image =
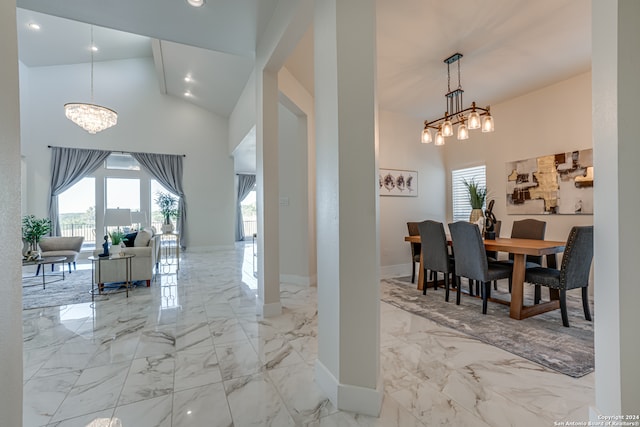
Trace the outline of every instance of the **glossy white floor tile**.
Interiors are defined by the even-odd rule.
[[[594,374],[578,379],[567,377],[391,306],[381,302],[381,372],[386,390],[380,417],[369,417],[337,410],[314,382],[314,365],[317,355],[317,321],[316,288],[281,285],[282,316],[264,319],[256,316],[256,281],[252,274],[252,246],[239,245],[235,250],[215,250],[205,253],[183,253],[179,272],[167,265],[150,288],[135,288],[127,299],[123,293],[95,303],[24,311],[24,425],[29,427],[142,426],[439,426],[545,426],[561,420],[588,420],[588,407],[594,398]]]

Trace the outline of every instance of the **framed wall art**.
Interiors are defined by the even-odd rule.
[[[593,158],[593,149],[587,149],[570,152],[565,152],[506,163],[506,192],[507,214],[593,214],[593,185],[594,181]]]
[[[401,196],[418,197],[418,172],[416,171],[389,169],[379,169],[379,192],[381,196]]]

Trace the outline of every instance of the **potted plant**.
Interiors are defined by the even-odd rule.
[[[471,179],[470,182],[463,178],[463,183],[467,189],[469,193],[469,200],[472,210],[469,221],[474,223],[478,221],[478,219],[483,217],[482,206],[483,208],[487,195],[487,191],[486,187],[483,187],[476,183],[475,179]]]
[[[111,238],[113,253],[121,253],[122,251],[121,249],[123,245],[123,242],[127,240],[128,239],[124,236],[127,234],[119,230],[117,230],[110,233],[109,234],[110,238]]]
[[[22,218],[22,236],[23,240],[26,244],[23,250],[23,256],[28,257],[29,253],[33,254],[38,252],[38,243],[43,236],[50,232],[51,228],[51,222],[49,218],[38,218],[33,215],[27,215]]]
[[[162,228],[163,233],[169,233],[173,232],[174,228],[171,218],[177,218],[179,214],[178,205],[178,198],[170,193],[164,192],[157,192],[156,195],[155,201],[159,208],[164,219],[163,223]]]

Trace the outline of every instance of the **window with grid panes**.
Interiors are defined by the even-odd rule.
[[[452,195],[453,221],[468,221],[472,210],[469,200],[468,190],[464,184],[465,179],[468,183],[472,179],[482,187],[486,187],[486,166],[483,165],[474,167],[455,170],[452,171]],[[487,207],[485,202],[483,208]]]

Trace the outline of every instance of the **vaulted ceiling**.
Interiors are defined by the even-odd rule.
[[[582,0],[448,0],[377,0],[378,96],[380,108],[423,118],[436,118],[444,114],[447,80],[445,58],[456,52],[462,53],[461,74],[466,103],[474,100],[483,105],[496,103],[589,70],[591,61],[591,17],[590,2]],[[194,95],[186,100],[223,116],[229,115],[253,67],[256,43],[273,15],[278,0],[208,0],[202,8],[192,8],[183,0],[111,0],[107,2],[80,0],[55,1],[47,0],[18,0],[19,59],[29,67],[89,62],[89,23],[96,25],[94,39],[100,49],[95,57],[97,61],[155,55],[158,72],[167,94],[182,97],[187,89]],[[309,91],[313,94],[313,30],[309,29],[285,65]],[[38,31],[28,29],[29,22],[38,22],[42,28]],[[194,80],[190,84],[183,80],[187,74]]]

